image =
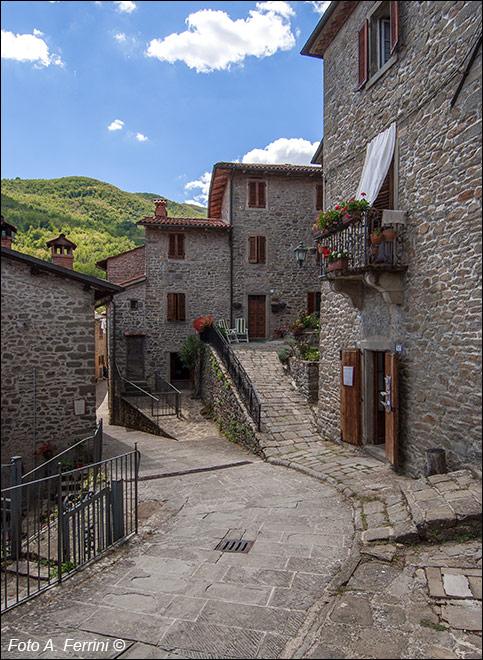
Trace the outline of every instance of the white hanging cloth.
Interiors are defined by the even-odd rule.
[[[356,199],[365,199],[371,204],[374,202],[378,195],[386,176],[393,158],[396,136],[396,123],[394,122],[389,128],[375,137],[367,146],[365,162],[356,196]],[[364,191],[365,195],[361,195]]]

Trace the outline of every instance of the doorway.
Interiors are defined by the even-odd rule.
[[[136,382],[143,381],[145,377],[144,346],[145,336],[126,336],[126,378],[131,381]]]
[[[255,339],[266,339],[266,295],[250,295],[248,298],[248,331],[250,340]]]
[[[177,388],[190,388],[192,385],[192,375],[190,369],[184,366],[184,365],[180,358],[179,353],[175,352],[170,353],[170,383]]]

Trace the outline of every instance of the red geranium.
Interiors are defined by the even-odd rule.
[[[205,317],[200,317],[194,320],[193,323],[193,327],[199,332],[200,332],[213,324],[213,318],[209,316],[203,316]]]

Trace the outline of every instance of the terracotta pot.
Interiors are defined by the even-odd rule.
[[[387,242],[390,242],[394,241],[396,234],[397,233],[393,230],[387,229],[382,232],[383,240]]]
[[[275,339],[281,339],[283,337],[283,333],[275,331],[274,334]]]
[[[381,244],[384,239],[384,237],[382,233],[380,234],[375,234],[371,233],[370,236],[370,241],[372,245],[377,245]]]
[[[323,254],[326,248],[324,245],[319,245],[318,248],[318,252],[321,254]]]
[[[362,212],[358,210],[353,210],[355,211],[348,211],[343,215],[342,220],[344,224],[349,224],[354,223],[360,221],[362,216]]]
[[[340,270],[349,268],[348,267],[348,258],[344,258],[342,259],[338,259],[334,261],[332,261],[327,264],[326,271]]]

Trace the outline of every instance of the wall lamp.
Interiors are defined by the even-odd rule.
[[[301,241],[297,247],[296,247],[294,251],[296,260],[300,269],[303,265],[306,259],[307,255],[309,251],[309,248],[304,246],[302,241]]]

